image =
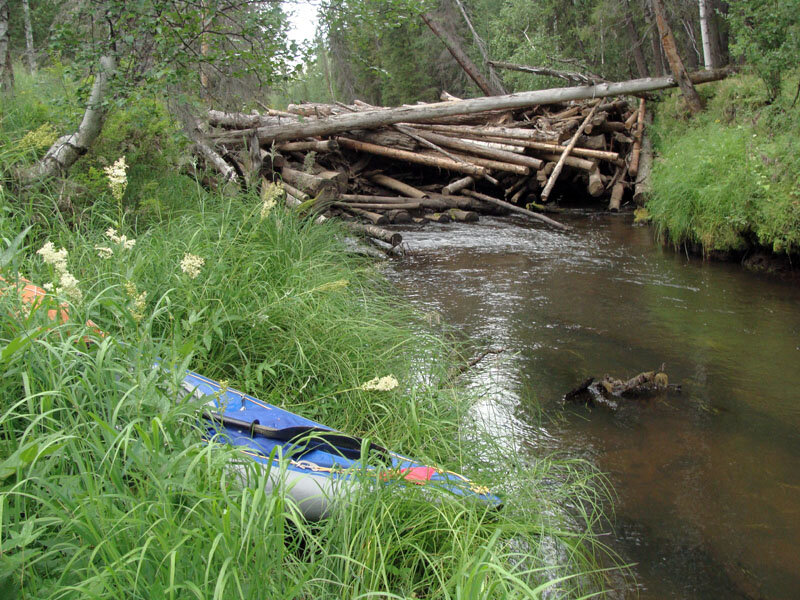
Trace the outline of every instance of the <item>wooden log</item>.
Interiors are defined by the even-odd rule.
[[[513,164],[466,154],[456,153],[457,157],[470,163],[494,171],[503,171],[513,173],[519,175],[528,175],[530,171],[529,167],[516,164]],[[420,153],[424,156],[431,156],[430,151]]]
[[[394,159],[452,171],[461,172],[480,177],[487,173],[485,168],[474,164],[469,164],[435,156],[395,149],[341,137],[338,137],[338,141],[341,146],[347,149],[379,155]]]
[[[625,124],[625,128],[630,132],[636,124],[638,119],[638,110],[632,112],[630,116],[626,119]]]
[[[285,181],[281,184],[288,194],[290,194],[301,201],[306,201],[310,199],[309,195],[293,186]]]
[[[475,181],[474,178],[468,176],[457,180],[449,184],[442,189],[442,193],[446,195],[452,195],[459,191],[465,189],[463,188],[474,186]]]
[[[623,122],[615,121],[605,121],[596,127],[594,130],[604,133],[622,132],[626,131],[625,125]]]
[[[651,187],[650,180],[653,158],[651,139],[646,134],[643,138],[640,156],[639,170],[635,179],[635,183],[633,199],[637,205],[642,206],[649,195]]]
[[[507,163],[525,166],[535,169],[539,169],[543,164],[541,160],[507,151],[494,148],[490,148],[476,143],[450,137],[436,133],[424,131],[420,131],[419,136],[441,146],[449,147],[470,155],[475,155]]]
[[[458,208],[464,210],[486,213],[488,208],[488,210],[493,213],[497,213],[496,207],[488,205],[468,196],[457,195],[447,196],[439,194],[435,194],[433,199],[438,200],[444,203],[446,208]]]
[[[392,232],[373,225],[351,222],[345,222],[344,225],[347,229],[365,236],[372,237],[380,240],[391,245],[393,247],[397,246],[402,243],[402,235],[397,232]]]
[[[227,112],[210,109],[205,113],[209,124],[213,127],[222,127],[238,129],[248,129],[271,125],[279,125],[287,120],[294,121],[298,120],[298,116],[289,114],[288,117],[265,116],[257,114],[250,114],[235,112]]]
[[[312,141],[304,141],[283,143],[277,146],[277,150],[286,152],[299,151],[332,152],[340,150],[338,144],[335,140],[328,140],[322,141],[314,140]]]
[[[643,133],[645,118],[645,100],[641,98],[640,102],[632,152],[628,169],[630,176],[635,179],[638,174],[641,148]]]
[[[401,197],[387,196],[377,196],[357,194],[341,194],[338,199],[343,202],[353,203],[390,204],[402,203],[406,199]],[[438,198],[428,197],[416,199],[421,207],[439,211],[444,210],[450,207],[461,207],[453,201],[446,202]]]
[[[589,149],[599,151],[605,151],[606,145],[606,137],[601,134],[590,136],[583,135],[579,138],[578,143],[573,151],[576,156],[583,156],[585,155],[580,153],[585,149]]]
[[[418,210],[422,205],[418,202],[372,203],[357,203],[347,201],[349,202],[334,202],[333,205],[338,207],[355,208],[365,210],[379,211],[396,210]]]
[[[465,211],[460,209],[454,208],[448,209],[448,213],[452,220],[458,222],[475,222],[479,221],[479,217],[478,213],[471,211]]]
[[[457,40],[432,17],[432,15],[423,13],[421,17],[431,30],[444,44],[450,53],[466,73],[487,96],[502,95],[503,91],[490,83],[482,74],[463,50]]]
[[[598,100],[573,137],[569,144],[564,150],[553,172],[550,176],[541,195],[542,202],[546,203],[550,193],[562,169],[567,158],[577,142],[584,129],[591,120],[596,110],[601,102]]]
[[[593,170],[595,163],[591,160],[580,158],[573,156],[567,156],[564,161],[565,165],[570,167],[587,171]],[[540,156],[557,164],[563,155],[556,154],[542,153]]]
[[[284,182],[286,182],[312,197],[315,197],[324,201],[333,199],[338,193],[337,185],[331,180],[314,175],[288,167],[281,168],[281,176]]]
[[[488,126],[448,125],[443,125],[415,124],[414,128],[418,130],[423,129],[436,132],[460,137],[470,135],[479,137],[485,137],[489,136],[501,138],[522,139],[538,141],[551,141],[555,139],[555,133],[544,131],[510,127]]]
[[[390,220],[391,224],[406,224],[411,223],[412,220],[410,214],[406,210],[398,209],[386,211],[386,215]]]
[[[602,195],[605,189],[603,179],[596,165],[595,169],[589,172],[589,179],[587,189],[588,193],[593,197],[598,197]]]
[[[430,221],[443,224],[449,223],[451,220],[450,216],[446,213],[429,213],[431,214],[426,214],[426,218]]]
[[[580,73],[564,71],[543,67],[537,67],[517,64],[499,61],[489,61],[490,64],[498,68],[523,72],[536,75],[560,78],[577,85],[592,85],[606,81],[595,75],[591,74],[587,75]]]
[[[525,108],[542,104],[566,102],[572,100],[596,98],[653,91],[674,87],[676,82],[672,76],[645,78],[615,83],[605,83],[597,85],[547,89],[500,96],[469,99],[458,102],[443,102],[336,115],[327,118],[260,127],[256,130],[261,144],[336,134],[355,129],[370,129],[397,123],[407,123],[428,122],[432,119],[492,111]],[[705,70],[691,74],[693,83],[703,83],[726,78],[732,71],[727,70]],[[213,137],[218,143],[239,140],[248,133],[243,130],[223,133]]]
[[[478,139],[484,139],[489,141],[504,140],[504,143],[548,152],[555,153],[563,151],[564,146],[556,143],[539,142],[530,140],[518,140],[502,138],[487,137]],[[572,151],[572,155],[581,157],[594,158],[606,161],[613,162],[620,160],[620,156],[618,152],[607,151],[581,147],[576,146]],[[605,139],[604,135],[593,136],[593,137]],[[586,139],[586,136],[581,136],[581,139]]]
[[[622,181],[617,181],[613,186],[610,200],[608,208],[611,211],[619,211],[621,205],[621,201],[624,193],[625,185]]]
[[[372,212],[351,206],[343,203],[341,206],[346,211],[368,220],[374,225],[384,225],[389,224],[389,218],[385,215]]]
[[[403,182],[383,174],[375,174],[368,178],[373,182],[386,188],[391,189],[405,196],[413,198],[424,198],[428,196],[426,193],[414,187]]]
[[[512,196],[521,189],[525,187],[528,182],[531,178],[529,176],[524,178],[517,178],[515,182],[510,186],[504,190],[505,197]]]
[[[543,223],[561,231],[567,231],[571,228],[545,216],[514,205],[499,199],[471,190],[465,190],[464,193],[478,199],[526,216],[532,219]]]

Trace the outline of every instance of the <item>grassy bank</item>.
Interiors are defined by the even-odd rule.
[[[589,531],[598,525],[603,486],[582,464],[545,458],[526,466],[470,419],[470,396],[447,381],[453,346],[426,331],[419,318],[394,299],[374,264],[349,252],[336,225],[315,226],[281,207],[244,194],[231,198],[211,193],[178,171],[183,142],[158,103],[143,100],[113,117],[96,148],[81,160],[68,181],[20,192],[7,177],[0,192],[0,274],[9,281],[21,276],[62,289],[50,301],[70,303],[70,321],[53,324],[42,309],[30,312],[13,293],[0,297],[0,533],[0,588],[11,598],[349,598],[369,597],[488,598],[538,597],[547,588],[575,597],[604,586],[598,567],[604,552]],[[421,487],[382,486],[361,491],[320,524],[307,523],[283,496],[263,493],[265,474],[249,466],[246,486],[228,468],[239,456],[232,449],[202,443],[196,423],[198,404],[177,401],[177,373],[187,366],[276,404],[444,468],[461,471],[505,496],[503,511],[432,497]],[[2,172],[35,160],[47,145],[29,134],[51,138],[70,129],[69,113],[46,102],[57,87],[52,80],[20,82],[25,93],[1,106]],[[127,154],[130,182],[121,200],[113,198],[103,168]],[[391,372],[401,383],[395,391],[365,391],[360,384]],[[82,323],[90,318],[109,334],[104,338]],[[156,358],[175,369],[152,369]],[[37,252],[49,242],[53,244],[50,256]]]
[[[699,246],[705,252],[741,252],[761,245],[778,254],[798,254],[800,247],[800,106],[791,107],[798,78],[786,79],[781,97],[769,105],[765,104],[766,90],[762,82],[754,76],[742,75],[698,88],[707,101],[707,108],[701,116],[688,119],[677,92],[657,106],[652,132],[657,155],[653,175],[653,194],[646,206],[661,237],[677,245]]]

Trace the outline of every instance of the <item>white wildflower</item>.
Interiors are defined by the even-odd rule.
[[[104,168],[113,197],[119,202],[121,202],[125,192],[128,183],[127,178],[127,166],[124,155],[112,165]]]
[[[118,235],[117,230],[110,227],[106,230],[105,234],[111,241],[121,246],[123,249],[128,250],[132,249],[136,242],[136,239],[128,239],[126,235]]]
[[[131,315],[138,324],[144,317],[146,306],[147,290],[139,293],[135,284],[131,282],[127,282],[125,285],[126,293],[133,301],[133,305],[131,311]]]
[[[56,291],[57,293],[61,293],[74,302],[80,302],[82,299],[82,293],[78,287],[79,282],[72,274],[65,272],[60,275],[60,286]]]
[[[359,389],[366,391],[389,391],[395,389],[399,384],[398,380],[396,379],[394,375],[388,375],[382,378],[377,377],[361,385]]]
[[[101,259],[110,259],[113,255],[113,251],[111,248],[102,246],[95,246],[95,250],[97,251],[98,255]]]
[[[262,201],[260,209],[260,217],[262,220],[268,216],[271,211],[277,204],[277,199],[283,192],[282,185],[272,183],[263,187],[261,195]]]
[[[82,301],[82,293],[78,287],[79,282],[67,269],[67,250],[63,248],[56,250],[52,242],[49,241],[36,253],[42,256],[45,263],[52,266],[56,272],[58,279],[58,288],[51,283],[43,285],[45,290],[63,294],[75,303]]]
[[[48,241],[42,248],[37,251],[37,254],[41,255],[45,263],[53,266],[58,273],[66,272],[67,268],[66,262],[67,256],[67,250],[63,248],[56,250],[52,242]]]
[[[192,279],[196,278],[199,274],[205,262],[203,258],[189,253],[186,253],[180,263],[181,270],[188,275]]]

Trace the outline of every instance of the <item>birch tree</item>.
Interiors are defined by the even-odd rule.
[[[10,18],[9,0],[0,0],[0,93],[8,93],[13,90],[14,82],[14,77],[10,51],[10,37],[9,32]]]

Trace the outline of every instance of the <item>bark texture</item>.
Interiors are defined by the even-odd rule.
[[[21,173],[20,179],[26,184],[40,179],[64,175],[80,156],[86,153],[101,131],[107,115],[107,109],[104,104],[104,100],[107,94],[110,81],[116,67],[114,59],[109,56],[103,56],[99,62],[99,67],[82,120],[76,132],[61,137],[54,143],[41,160],[28,169]]]

